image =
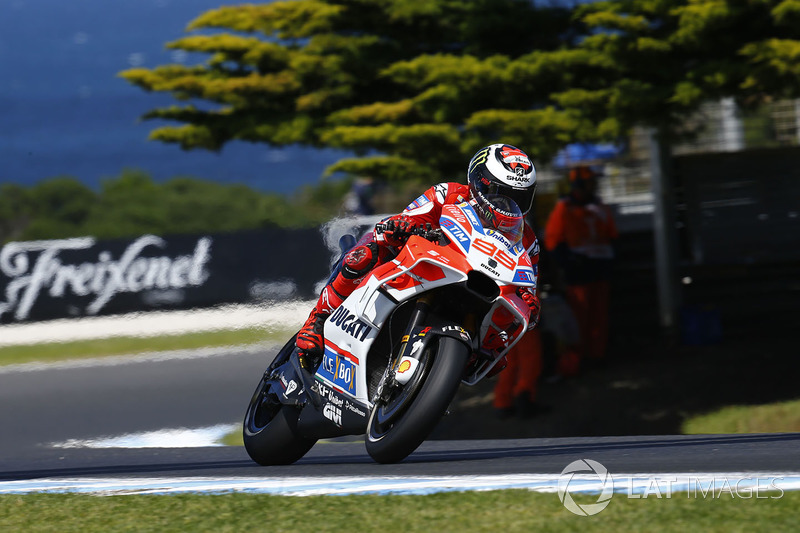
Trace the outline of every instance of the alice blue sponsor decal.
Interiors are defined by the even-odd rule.
[[[518,253],[516,249],[512,248],[512,243],[507,239],[505,237],[501,232],[491,229],[486,229],[485,234],[494,238],[501,242],[506,248]]]
[[[533,271],[526,269],[516,270],[513,280],[513,282],[518,283],[535,283],[535,275]]]
[[[459,243],[466,252],[469,252],[471,241],[470,237],[462,230],[456,222],[448,218],[443,217],[440,222],[442,227],[452,235]]]
[[[468,205],[464,205],[462,209],[465,214],[469,220],[473,228],[480,234],[484,234],[484,229],[472,207]]]
[[[326,346],[321,364],[317,372],[318,375],[329,382],[352,394],[355,394],[355,384],[357,368],[353,362],[330,349]]]
[[[406,208],[406,210],[410,210],[421,206],[426,204],[430,202],[430,199],[424,194],[417,198],[410,204]]]

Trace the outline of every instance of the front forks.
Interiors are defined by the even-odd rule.
[[[430,307],[429,299],[429,295],[423,295],[417,301],[401,340],[400,346],[396,353],[393,353],[383,377],[376,391],[373,402],[388,400],[393,389],[399,385],[395,378],[397,367],[402,356],[406,349],[407,344],[415,329],[423,325],[427,318]]]

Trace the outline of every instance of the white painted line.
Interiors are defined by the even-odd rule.
[[[510,489],[525,489],[539,492],[554,493],[558,490],[559,474],[513,474],[509,475],[411,477],[407,476],[241,478],[200,477],[192,478],[98,478],[25,480],[0,482],[0,494],[22,494],[38,492],[69,493],[86,493],[104,495],[241,492],[294,496],[372,494],[426,494],[451,491],[480,491]],[[763,490],[761,498],[778,498],[785,491],[800,490],[800,473],[748,473],[614,474],[613,479],[617,497],[624,497],[628,486],[639,487],[626,496],[639,495],[655,498],[654,492],[645,490],[654,480],[691,479],[704,484],[703,489],[694,491],[674,487],[672,497],[687,497],[707,498],[732,497],[717,485],[716,491],[708,491],[710,484],[724,480],[731,486],[738,485],[741,492],[747,482],[752,490],[754,482],[760,482]],[[589,488],[592,480],[586,479],[587,483],[569,492],[600,492],[600,487]],[[740,492],[738,497],[746,497]]]
[[[71,439],[65,442],[50,445],[56,448],[176,448],[222,446],[221,439],[242,426],[235,424],[222,424],[208,427],[190,429],[186,428],[168,429],[156,431],[127,434],[121,436],[82,440],[76,439]]]
[[[64,319],[18,324],[0,325],[0,346],[21,345],[106,338],[118,336],[147,337],[203,331],[263,327],[267,330],[299,327],[307,317],[314,303],[310,301],[288,301],[272,306],[238,305],[222,306],[210,309],[199,309],[184,311],[166,311],[71,319]]]
[[[180,350],[144,353],[129,355],[99,357],[95,358],[79,359],[48,363],[36,362],[0,366],[0,375],[5,374],[51,370],[60,370],[97,367],[110,367],[123,365],[170,361],[175,360],[188,360],[221,356],[244,355],[268,351],[275,348],[275,343],[261,343],[251,345],[218,347]]]

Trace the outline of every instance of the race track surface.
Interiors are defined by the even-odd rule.
[[[505,440],[428,441],[402,463],[394,465],[378,465],[366,454],[362,440],[356,437],[318,443],[307,456],[292,466],[260,467],[251,462],[242,447],[158,448],[55,448],[52,443],[168,428],[201,427],[239,422],[258,379],[275,348],[182,353],[47,367],[16,367],[0,371],[0,482],[49,478],[157,477],[162,478],[210,477],[257,478],[364,476],[476,476],[560,473],[571,461],[590,458],[603,464],[611,473],[724,472],[800,472],[800,434],[617,437]]]

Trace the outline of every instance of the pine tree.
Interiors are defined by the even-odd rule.
[[[500,140],[516,142],[539,158],[548,158],[568,137],[561,132],[575,126],[544,105],[552,86],[533,83],[536,68],[515,65],[515,60],[538,50],[553,50],[562,45],[571,25],[567,8],[537,8],[527,0],[294,0],[255,5],[227,6],[204,13],[189,24],[188,32],[205,31],[170,42],[168,48],[209,55],[203,65],[164,65],[153,69],[135,68],[120,74],[128,81],[147,90],[168,92],[187,104],[152,110],[145,118],[165,119],[182,124],[154,128],[150,138],[190,148],[217,150],[232,140],[263,142],[275,146],[297,144],[345,149],[357,155],[333,164],[327,171],[389,179],[462,179],[466,160],[483,144]],[[518,123],[534,121],[536,136]]]
[[[678,132],[685,119],[705,101],[733,95],[745,107],[771,98],[800,97],[800,3],[796,0],[613,0],[546,8],[527,0],[290,0],[266,4],[227,6],[204,13],[187,26],[193,34],[169,43],[168,48],[208,54],[205,64],[130,69],[120,75],[146,90],[167,92],[187,104],[152,110],[146,117],[180,122],[152,130],[151,138],[183,147],[216,150],[235,139],[279,146],[295,144],[344,149],[356,154],[331,165],[326,171],[394,180],[417,179],[428,183],[444,179],[462,179],[466,160],[482,145],[499,141],[515,144],[543,163],[570,141],[620,140],[636,125],[651,125],[668,134]]]

